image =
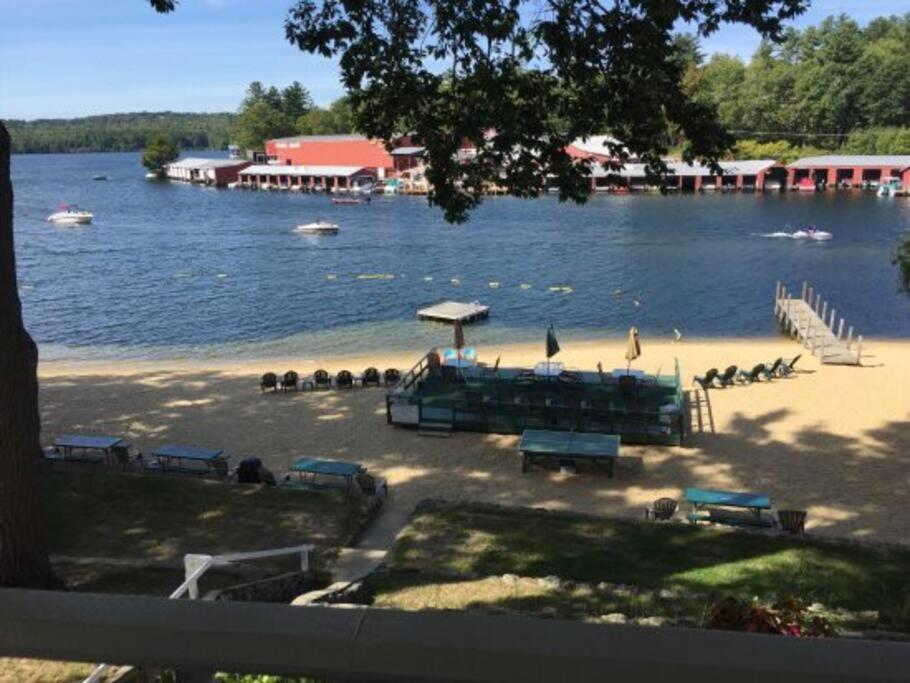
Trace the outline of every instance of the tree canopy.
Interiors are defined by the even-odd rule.
[[[388,140],[401,131],[413,134],[426,148],[432,202],[442,207],[448,220],[462,221],[490,182],[499,184],[516,196],[537,196],[549,175],[555,176],[561,198],[584,201],[589,191],[585,167],[569,158],[564,148],[574,139],[609,132],[622,142],[606,150],[621,158],[633,152],[658,169],[670,143],[668,129],[680,131],[682,157],[715,162],[733,142],[718,121],[716,109],[710,102],[690,96],[683,83],[687,68],[673,33],[680,21],[694,25],[699,36],[709,35],[723,23],[745,23],[771,39],[781,34],[782,22],[802,12],[807,0],[682,0],[655,2],[640,0],[579,0],[455,2],[426,3],[421,0],[366,0],[362,2],[298,0],[291,9],[285,25],[287,38],[304,51],[339,59],[342,81],[350,97],[356,129],[371,137]],[[477,155],[467,160],[456,155],[465,139],[475,142]]]
[[[165,135],[159,134],[150,141],[143,154],[142,163],[149,171],[156,172],[161,172],[165,165],[175,160],[179,157],[180,150],[178,146]]]

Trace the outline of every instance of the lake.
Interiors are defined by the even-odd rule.
[[[551,195],[533,201],[491,196],[464,226],[447,225],[423,197],[375,197],[369,206],[335,206],[328,196],[213,189],[145,179],[138,154],[16,155],[12,161],[18,265],[26,324],[48,359],[299,356],[427,347],[450,338],[448,328],[415,320],[417,308],[444,300],[479,301],[492,305],[491,319],[467,330],[472,343],[543,340],[544,328],[552,322],[561,337],[592,338],[623,335],[631,324],[640,328],[643,337],[670,337],[676,327],[687,336],[768,336],[776,333],[771,307],[777,279],[796,289],[807,279],[865,336],[910,337],[910,298],[900,293],[890,257],[898,238],[910,228],[910,200],[862,193],[595,196],[584,206],[561,204]],[[57,228],[44,220],[61,203],[77,204],[96,213],[93,225]],[[759,235],[812,223],[835,236],[826,243],[767,238]],[[315,237],[294,234],[294,226],[320,218],[340,224],[339,235]],[[106,182],[92,181],[95,173],[109,176]]]

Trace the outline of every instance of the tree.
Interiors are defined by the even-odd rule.
[[[685,71],[674,42],[674,29],[681,21],[696,26],[701,37],[712,33],[723,23],[739,23],[753,27],[766,37],[778,37],[783,21],[804,11],[807,0],[669,0],[659,3],[628,0],[549,0],[545,3],[517,0],[492,0],[477,3],[449,2],[426,3],[421,0],[365,0],[361,2],[297,0],[285,23],[287,38],[306,52],[339,59],[343,84],[349,94],[357,129],[372,138],[387,140],[406,130],[425,145],[431,203],[443,207],[447,220],[462,221],[492,181],[519,197],[537,196],[552,175],[563,200],[585,201],[589,188],[586,164],[574,162],[564,150],[574,139],[608,132],[623,142],[607,149],[622,161],[637,153],[656,171],[663,170],[662,155],[668,151],[670,127],[683,135],[682,157],[715,163],[734,141],[720,125],[713,107],[688,96],[682,83]],[[478,154],[465,162],[455,157],[465,138],[473,142]]]
[[[899,243],[893,258],[892,263],[898,267],[900,286],[905,293],[910,294],[910,234],[906,234]]]
[[[296,80],[281,91],[281,110],[289,119],[295,121],[300,117],[312,110],[314,105],[309,91]]]
[[[272,138],[290,135],[294,133],[294,122],[279,109],[272,106],[267,101],[261,101],[242,109],[237,118],[232,130],[232,140],[244,149],[253,150],[259,150],[263,149],[265,141]]]
[[[162,173],[165,166],[179,157],[180,150],[166,135],[160,134],[151,139],[144,152],[142,162],[143,166],[151,172],[158,173]]]
[[[37,348],[24,326],[18,292],[13,231],[13,191],[10,175],[10,138],[5,126],[0,121],[0,586],[48,588],[54,581],[44,540],[43,521],[40,513],[37,468],[40,458],[40,421],[38,409]]]

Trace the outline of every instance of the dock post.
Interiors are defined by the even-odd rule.
[[[840,340],[843,338],[844,324],[844,320],[842,317],[840,320],[838,329],[837,334],[837,339]]]
[[[825,321],[827,317],[827,309],[828,303],[829,302],[825,301],[822,304],[822,312],[821,317],[823,321]]]
[[[820,310],[821,300],[821,296],[820,294],[816,294],[816,296],[814,310],[816,314],[819,314]]]
[[[848,351],[850,348],[852,343],[853,337],[853,333],[854,331],[853,326],[849,326],[848,334],[847,339],[847,345]]]
[[[808,286],[806,281],[804,281],[802,287],[802,292],[801,299],[805,301],[807,297],[807,286]]]
[[[863,338],[860,334],[857,339],[857,350],[856,354],[857,360],[857,364],[860,364],[861,360],[862,352],[862,348]]]
[[[814,296],[814,289],[813,287],[809,287],[808,292],[808,298],[806,301],[810,308],[812,308],[813,304]]]
[[[830,318],[830,322],[829,326],[833,333],[836,316],[836,309],[832,309]]]

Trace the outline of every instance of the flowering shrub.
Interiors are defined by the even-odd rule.
[[[777,601],[769,606],[756,601],[749,602],[732,597],[724,598],[709,608],[706,619],[706,627],[715,629],[784,635],[794,637],[828,637],[837,635],[828,620],[821,616],[808,613],[805,604],[796,597],[788,596]]]

